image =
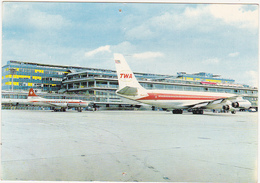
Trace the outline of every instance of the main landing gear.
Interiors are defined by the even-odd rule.
[[[82,112],[82,108],[80,107],[77,108],[78,112]]]
[[[201,109],[193,109],[192,112],[194,114],[203,114],[203,110]]]
[[[66,108],[62,108],[58,109],[54,108],[54,112],[66,112]]]
[[[175,109],[171,112],[174,114],[182,114],[183,112],[183,110],[181,109]]]
[[[201,109],[193,109],[192,112],[194,114],[203,114],[203,110]],[[174,114],[182,114],[183,112],[183,110],[181,109],[175,109],[171,112]]]

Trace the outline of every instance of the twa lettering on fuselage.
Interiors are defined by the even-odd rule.
[[[132,80],[133,76],[133,74],[129,71],[122,71],[119,75],[119,79],[125,82],[130,81]]]

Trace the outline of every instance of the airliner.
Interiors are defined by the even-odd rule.
[[[29,91],[27,99],[2,99],[1,102],[3,104],[10,104],[16,106],[20,104],[26,105],[43,106],[52,107],[56,113],[56,111],[61,111],[65,112],[67,108],[68,109],[71,108],[75,108],[80,112],[82,112],[82,108],[84,107],[88,107],[91,102],[84,101],[80,100],[76,100],[58,99],[47,99],[37,96],[32,88]]]
[[[182,114],[184,109],[188,109],[190,111],[194,114],[204,114],[203,109],[222,109],[227,111],[231,111],[232,114],[235,114],[237,110],[242,109],[247,109],[251,107],[251,103],[247,100],[243,99],[243,97],[235,94],[206,92],[186,91],[162,90],[148,90],[142,87],[131,70],[125,59],[123,55],[118,53],[114,53],[114,57],[118,79],[119,87],[116,93],[117,95],[146,104],[165,109],[172,110],[172,114]]]
[[[79,112],[82,112],[82,107],[88,107],[90,103],[90,102],[80,100],[56,99],[47,99],[37,96],[34,91],[32,87],[29,91],[28,98],[29,99],[27,99],[30,104],[40,106],[44,106],[53,107],[55,112],[57,111],[61,111],[65,112],[67,108],[72,108],[76,107]]]

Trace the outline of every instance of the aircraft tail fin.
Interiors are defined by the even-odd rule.
[[[28,95],[28,97],[40,97],[36,95],[33,88],[30,88]]]
[[[126,86],[140,89],[144,89],[143,88],[139,83],[135,77],[132,71],[126,61],[123,55],[121,54],[115,53],[114,56],[117,73],[119,86],[119,90],[120,90],[126,87]]]

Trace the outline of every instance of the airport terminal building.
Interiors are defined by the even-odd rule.
[[[119,103],[124,100],[115,94],[115,92],[118,87],[117,75],[115,70],[102,69],[82,67],[44,64],[18,61],[8,61],[6,65],[2,67],[2,98],[25,98],[30,88],[33,88],[39,91],[40,95],[47,98],[62,99],[78,99],[104,103]],[[245,98],[251,102],[253,107],[257,107],[258,95],[258,90],[257,88],[242,84],[236,84],[235,80],[222,78],[218,75],[203,72],[192,74],[188,74],[184,72],[180,72],[175,75],[166,75],[146,73],[134,73],[136,77],[142,86],[147,89],[158,89],[169,90],[190,91],[213,92],[240,94],[247,94]]]

